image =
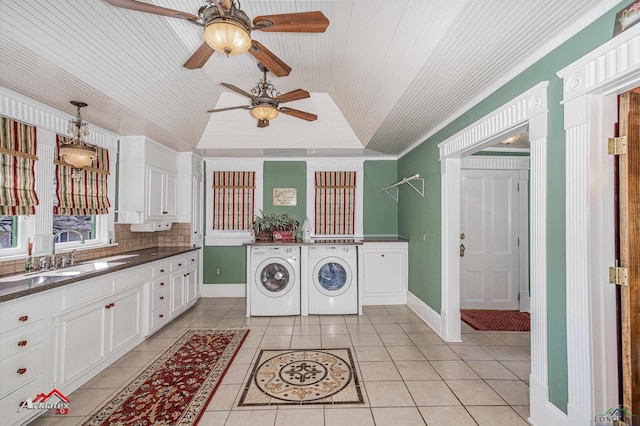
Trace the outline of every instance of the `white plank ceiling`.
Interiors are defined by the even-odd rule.
[[[88,103],[82,114],[87,121],[120,135],[144,135],[180,151],[195,150],[204,155],[252,155],[270,153],[278,155],[400,154],[434,133],[538,59],[619,2],[611,0],[371,0],[243,0],[239,6],[250,16],[321,10],[331,22],[325,34],[251,32],[252,36],[293,68],[289,77],[268,77],[281,94],[299,88],[310,91],[312,97],[286,105],[320,116],[316,123],[281,114],[266,128],[256,128],[256,121],[246,109],[209,114],[208,109],[248,104],[247,100],[218,84],[225,81],[250,92],[262,76],[250,54],[228,57],[215,53],[201,70],[187,70],[181,66],[202,43],[202,29],[182,20],[112,7],[101,0],[0,0],[0,85],[73,115],[70,99]],[[202,0],[145,0],[156,5],[196,14]]]

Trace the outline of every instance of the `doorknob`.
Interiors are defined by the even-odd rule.
[[[465,253],[465,248],[464,244],[460,244],[460,257],[464,257]]]

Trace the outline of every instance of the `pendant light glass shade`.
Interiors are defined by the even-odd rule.
[[[255,107],[251,110],[251,114],[256,118],[260,120],[272,120],[276,118],[279,114],[278,110],[272,106],[268,105],[260,105]]]
[[[73,119],[69,121],[67,130],[71,135],[72,138],[70,142],[62,143],[59,148],[59,154],[62,158],[64,162],[77,169],[91,166],[92,162],[97,158],[97,152],[96,148],[83,142],[83,138],[90,134],[87,123],[83,121],[80,113],[80,109],[88,105],[85,103],[71,100],[71,104],[77,107],[77,116]]]
[[[214,50],[227,55],[237,55],[247,52],[251,46],[251,39],[248,32],[239,26],[228,21],[224,22],[220,21],[214,21],[205,27],[204,32],[204,41]]]

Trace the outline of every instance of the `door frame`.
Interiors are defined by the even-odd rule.
[[[563,83],[564,126],[566,133],[566,187],[572,189],[566,193],[566,260],[568,395],[567,418],[570,425],[590,425],[594,416],[618,405],[617,349],[615,319],[611,312],[615,310],[615,289],[608,281],[608,267],[614,265],[615,249],[613,194],[613,157],[607,154],[606,139],[614,136],[614,126],[617,120],[617,95],[640,85],[640,58],[637,53],[640,42],[640,26],[634,26],[556,73]]]
[[[530,144],[530,236],[531,340],[530,419],[535,425],[555,424],[546,420],[551,416],[562,418],[561,412],[548,402],[547,321],[547,127],[548,120],[547,93],[548,81],[543,81],[500,107],[481,119],[439,144],[442,177],[441,182],[441,192],[442,276],[441,283],[442,301],[440,314],[432,325],[447,342],[461,342],[460,297],[460,269],[459,246],[461,169],[463,157],[494,144],[497,139],[512,136],[528,128]],[[548,415],[548,410],[555,414]]]
[[[518,281],[519,309],[522,312],[530,312],[529,277],[529,243],[528,239],[529,227],[529,216],[528,212],[529,202],[529,196],[528,192],[530,161],[529,157],[487,156],[469,156],[462,158],[461,170],[519,170],[518,182],[519,187],[517,203],[519,221],[516,231],[519,239],[518,254],[518,270],[517,277]]]

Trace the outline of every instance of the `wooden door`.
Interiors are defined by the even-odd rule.
[[[486,309],[519,310],[518,295],[519,291],[518,244],[519,215],[517,186],[520,172],[509,170],[462,170],[461,188],[461,309]]]
[[[629,285],[620,287],[621,300],[622,363],[623,385],[623,405],[627,413],[640,414],[640,249],[640,92],[636,89],[620,96],[619,136],[627,136],[627,153],[619,156],[618,170],[619,186],[619,214],[620,266],[629,269]]]

